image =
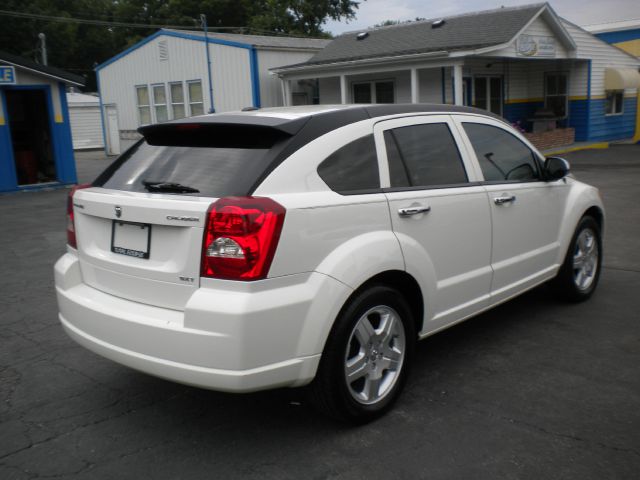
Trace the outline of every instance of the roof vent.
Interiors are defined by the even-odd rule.
[[[369,32],[361,32],[357,34],[356,39],[358,40],[362,40],[366,39],[369,35]]]
[[[169,57],[168,47],[167,42],[166,40],[162,40],[158,43],[159,55],[159,60],[162,61],[167,61]]]
[[[442,26],[446,23],[444,19],[439,19],[432,22],[431,27],[432,29],[438,28]]]

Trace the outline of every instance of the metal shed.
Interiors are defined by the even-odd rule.
[[[76,175],[69,116],[65,91],[67,85],[83,86],[84,82],[83,78],[53,67],[41,65],[24,58],[0,51],[0,192],[6,192],[57,186],[76,183]]]

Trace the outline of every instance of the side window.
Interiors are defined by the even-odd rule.
[[[391,187],[422,187],[454,185],[467,183],[468,179],[455,141],[446,123],[429,123],[397,128],[385,131],[384,136],[389,166],[391,182]]]
[[[147,86],[136,86],[136,92],[137,106],[139,115],[139,119],[140,125],[146,125],[151,124],[151,114],[149,96],[149,91]]]
[[[191,81],[187,82],[188,90],[188,96],[191,116],[202,115],[204,112],[203,96],[202,87],[201,81],[197,80],[198,81]]]
[[[484,177],[486,181],[532,181],[540,179],[538,167],[534,154],[528,147],[513,135],[500,128],[483,124],[464,122],[464,128],[474,149]]]
[[[321,163],[317,170],[320,177],[332,190],[342,193],[376,189],[380,188],[378,163],[373,135],[367,135],[348,144],[337,150]]]

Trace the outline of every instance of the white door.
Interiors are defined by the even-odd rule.
[[[469,117],[457,120],[460,131],[465,133],[470,151],[474,152],[483,175],[491,211],[493,229],[492,266],[494,273],[491,289],[492,303],[499,302],[551,277],[558,267],[559,249],[559,232],[569,191],[568,185],[563,181],[545,182],[542,177],[542,164],[537,154],[527,145],[498,121]]]
[[[117,110],[115,105],[105,105],[107,136],[107,151],[108,155],[118,155],[121,153],[120,148],[120,135],[119,131]]]
[[[401,244],[407,271],[419,280],[425,296],[425,322],[422,334],[428,333],[480,310],[488,304],[490,286],[492,274],[490,265],[491,245],[491,231],[490,210],[485,191],[481,185],[474,185],[476,173],[468,159],[461,153],[456,143],[460,134],[452,127],[450,117],[445,115],[396,119],[378,123],[374,129],[376,145],[381,157],[387,159],[388,168],[381,166],[382,178],[389,204],[393,229]],[[389,177],[384,179],[387,169]]]
[[[74,150],[82,149],[103,148],[104,144],[99,106],[90,106],[70,104],[69,109],[69,114],[72,136]]]

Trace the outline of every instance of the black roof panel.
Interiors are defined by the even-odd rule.
[[[55,67],[42,65],[30,60],[4,51],[0,51],[0,63],[6,63],[36,71],[47,75],[55,77],[61,80],[81,86],[85,86],[85,81],[84,77],[70,73]]]

